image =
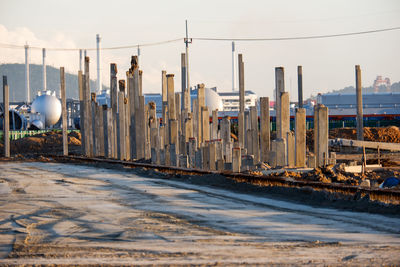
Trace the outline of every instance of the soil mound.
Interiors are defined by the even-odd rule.
[[[364,141],[385,142],[400,143],[400,131],[399,127],[393,126],[388,127],[364,127]],[[337,128],[329,130],[329,139],[341,138],[354,140],[357,139],[357,133],[355,128]],[[313,137],[314,133],[313,130],[308,130],[307,133],[306,141],[309,151],[313,151],[314,144]]]
[[[62,153],[63,149],[62,144],[62,131],[48,131],[50,132],[40,134],[11,141],[10,143],[11,155],[22,154],[22,155],[29,154],[55,154]],[[68,134],[68,145],[70,151],[79,151],[81,144],[81,134],[78,132],[72,132]],[[4,154],[3,148],[3,144],[0,145],[1,154]]]

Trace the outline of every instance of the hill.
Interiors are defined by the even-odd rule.
[[[329,93],[339,93],[344,94],[348,93],[355,94],[355,87],[353,86],[349,86],[342,89],[337,90],[333,90],[333,91]],[[398,83],[393,83],[391,86],[391,92],[395,92],[400,93],[400,82],[396,82]],[[363,93],[374,93],[374,89],[373,86],[368,86],[370,87],[363,87],[362,90]],[[379,86],[378,91],[380,93],[387,92],[386,89],[386,87],[384,85],[380,85],[382,86]]]
[[[0,64],[0,84],[2,87],[2,76],[7,76],[9,88],[10,88],[10,102],[20,102],[25,101],[26,97],[25,84],[25,64]],[[31,99],[36,95],[38,91],[42,90],[42,65],[32,64],[30,66],[30,77]],[[60,84],[60,70],[51,66],[47,66],[46,70],[47,72],[47,90],[57,91],[57,96],[59,96]],[[65,73],[67,98],[79,99],[78,77],[77,74]],[[90,84],[91,88],[96,88],[96,83],[92,79]],[[0,93],[0,101],[3,101],[2,93]]]

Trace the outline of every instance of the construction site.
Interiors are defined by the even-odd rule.
[[[197,85],[197,96],[192,102],[186,82],[186,56],[183,52],[181,56],[181,92],[175,89],[176,78],[163,70],[160,75],[162,100],[161,117],[157,115],[155,102],[145,103],[141,84],[143,72],[139,68],[137,56],[132,56],[130,69],[126,71],[126,80],[116,80],[117,66],[110,63],[110,101],[102,104],[90,90],[89,57],[84,58],[84,70],[78,72],[80,130],[68,129],[65,92],[64,69],[60,68],[61,94],[61,130],[44,130],[31,136],[10,139],[10,113],[5,112],[0,181],[1,226],[0,262],[5,265],[57,264],[78,265],[106,264],[117,265],[262,265],[266,264],[359,265],[395,265],[399,263],[398,251],[400,244],[399,234],[400,189],[397,182],[400,172],[400,129],[395,126],[375,128],[363,127],[363,117],[360,66],[355,66],[357,97],[357,128],[329,128],[328,107],[318,103],[313,110],[313,127],[307,131],[306,112],[300,99],[294,115],[294,125],[291,129],[289,95],[284,86],[284,68],[275,68],[276,80],[274,118],[270,114],[269,97],[261,97],[256,105],[245,108],[244,57],[239,53],[239,108],[236,120],[206,106],[204,84]],[[8,91],[7,78],[3,77],[4,110],[8,110]],[[298,66],[298,80],[302,81],[302,67]],[[302,85],[299,81],[299,98],[302,97]]]
[[[396,266],[400,266],[400,80],[399,73],[400,12],[398,0],[342,1],[234,1],[230,0],[210,1],[58,1],[2,0],[0,6],[0,240],[0,266]]]

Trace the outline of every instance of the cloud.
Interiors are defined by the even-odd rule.
[[[13,30],[9,30],[5,26],[0,24],[0,43],[5,44],[9,44],[21,46],[27,44],[32,47],[30,50],[30,62],[34,64],[42,64],[42,52],[41,48],[52,48],[56,47],[75,48],[77,47],[74,41],[62,33],[56,33],[52,39],[48,40],[43,40],[39,38],[27,27],[20,27]],[[79,56],[78,52],[60,51],[55,51],[47,50],[46,57],[46,63],[55,67],[59,67],[64,66],[68,72],[75,72],[79,66]],[[0,51],[0,55],[1,63],[25,63],[25,55],[24,48],[2,48]]]
[[[48,48],[79,48],[74,40],[62,32],[57,32],[49,39],[44,40],[40,38],[31,30],[27,27],[21,27],[13,29],[7,29],[4,25],[0,24],[0,44],[9,44],[21,46],[20,48],[0,48],[0,64],[5,63],[25,63],[25,54],[23,46],[27,44],[31,47],[30,52],[30,62],[33,64],[42,64],[42,47],[47,48],[46,55],[46,64],[57,68],[61,67],[65,67],[66,71],[75,74],[79,71],[79,51],[56,51]],[[143,71],[143,85],[144,93],[161,93],[161,70],[167,70],[167,73],[171,73],[175,74],[175,92],[181,91],[180,49],[174,50],[168,50],[168,48],[158,47],[155,49],[144,49],[143,54],[140,58],[140,67]],[[102,84],[109,87],[110,77],[110,63],[116,63],[118,70],[118,79],[126,79],[126,72],[129,68],[131,55],[135,54],[136,50],[103,50],[101,54]],[[91,79],[97,79],[96,50],[89,50],[86,55],[90,57],[90,75]],[[200,73],[193,70],[191,74],[192,86],[199,81],[206,82],[207,80]],[[96,46],[94,34],[93,39],[93,43],[84,46],[94,48]],[[216,81],[206,83],[210,86],[216,86]]]

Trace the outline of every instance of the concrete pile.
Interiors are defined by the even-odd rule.
[[[296,108],[294,133],[290,128],[290,110],[289,93],[285,91],[284,80],[284,70],[281,66],[275,69],[276,77],[275,99],[276,119],[276,139],[271,141],[270,105],[268,97],[261,97],[259,103],[246,109],[245,104],[244,66],[243,57],[239,53],[239,95],[238,136],[237,140],[232,139],[231,117],[218,118],[218,110],[209,110],[205,102],[205,84],[198,84],[197,98],[191,104],[190,92],[185,79],[186,75],[185,54],[181,54],[182,74],[181,92],[175,92],[174,74],[161,73],[162,108],[162,116],[157,118],[156,105],[153,101],[145,105],[142,87],[142,72],[139,68],[137,56],[132,57],[130,70],[126,72],[126,80],[116,81],[117,68],[115,64],[111,64],[110,86],[111,90],[111,105],[98,106],[95,93],[90,94],[89,81],[89,58],[85,58],[85,74],[79,73],[81,104],[83,154],[89,157],[105,157],[123,160],[149,160],[152,164],[217,171],[227,170],[237,172],[254,170],[259,163],[266,163],[273,167],[313,167],[326,165],[329,161],[328,148],[328,109],[322,105],[316,105],[314,115],[315,153],[306,153],[306,114],[304,108]]]

